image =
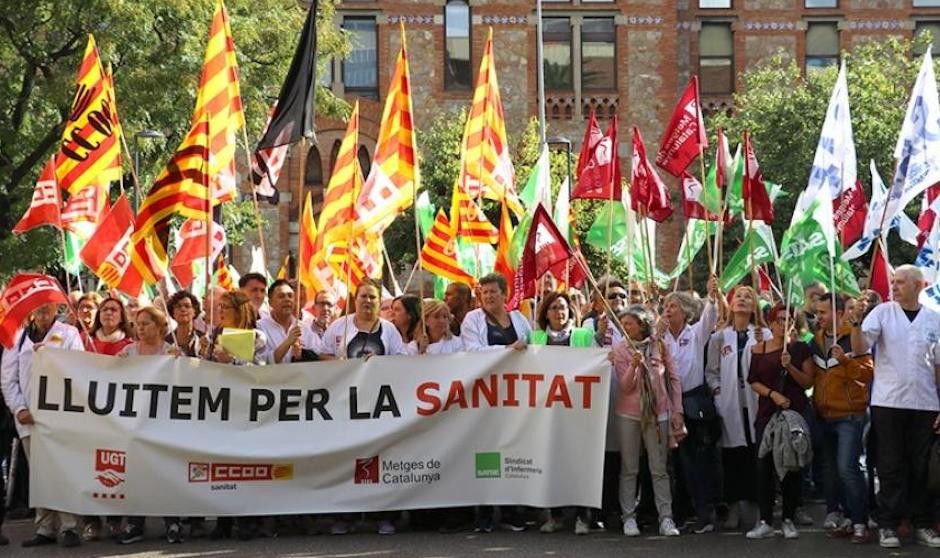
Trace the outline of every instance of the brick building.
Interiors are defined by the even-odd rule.
[[[839,63],[839,53],[859,43],[888,36],[909,37],[928,27],[940,38],[940,0],[543,0],[546,108],[548,135],[569,137],[577,153],[587,116],[595,108],[603,128],[614,113],[621,121],[619,153],[624,175],[629,177],[631,125],[638,125],[653,153],[676,100],[693,72],[700,76],[702,101],[706,111],[730,109],[741,71],[780,51],[803,64],[805,72]],[[360,100],[361,124],[359,157],[366,170],[374,150],[385,93],[399,45],[398,22],[406,23],[416,123],[419,129],[440,114],[470,106],[472,86],[488,28],[492,26],[499,83],[510,136],[520,131],[531,116],[537,115],[536,10],[533,0],[345,0],[337,6],[336,23],[352,34],[353,52],[347,60],[333,60],[329,74],[320,77],[340,97]],[[268,266],[274,270],[289,246],[296,250],[298,203],[307,188],[319,202],[345,127],[341,121],[319,119],[318,144],[303,150],[294,148],[279,181],[281,204],[262,208],[270,224]],[[675,258],[681,222],[659,229],[659,266],[669,268]]]

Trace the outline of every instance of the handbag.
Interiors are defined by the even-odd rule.
[[[713,397],[705,383],[682,394],[682,403],[685,420],[690,421],[711,421],[718,418],[717,411]]]
[[[940,496],[940,437],[935,437],[930,449],[930,454],[928,460],[928,492],[933,496]]]

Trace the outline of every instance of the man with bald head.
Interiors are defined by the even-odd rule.
[[[880,546],[888,548],[900,547],[897,529],[902,520],[909,519],[914,525],[916,542],[925,546],[940,547],[940,536],[931,526],[930,497],[927,490],[929,454],[934,434],[940,432],[940,393],[937,386],[940,373],[940,314],[919,304],[919,295],[925,284],[920,269],[910,265],[897,267],[891,284],[893,300],[878,305],[864,319],[867,304],[864,298],[856,302],[851,319],[853,353],[861,354],[871,349],[874,353],[874,380],[870,403],[873,430],[877,440],[877,470],[880,483],[878,517]]]

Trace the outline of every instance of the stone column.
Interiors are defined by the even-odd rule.
[[[581,36],[583,17],[579,15],[575,15],[571,17],[571,25],[572,29],[571,38],[571,55],[574,97],[574,109],[573,118],[577,121],[581,121],[583,112],[582,101],[582,91]]]

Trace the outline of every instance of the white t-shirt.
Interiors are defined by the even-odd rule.
[[[379,318],[379,332],[368,332],[359,330],[355,325],[354,314],[338,318],[327,328],[321,341],[322,354],[338,357],[344,357],[348,354],[343,345],[345,338],[347,348],[354,344],[358,346],[356,352],[369,351],[371,342],[366,337],[374,337],[382,346],[382,355],[403,355],[407,353],[404,343],[396,327],[390,321]]]
[[[274,364],[274,352],[287,338],[289,329],[299,322],[294,317],[289,328],[285,329],[277,322],[272,317],[268,316],[260,319],[257,323],[257,328],[264,332],[267,339],[265,351],[268,354],[272,364]],[[321,340],[312,330],[309,326],[301,324],[301,335],[300,340],[302,348],[319,353],[323,353]],[[292,352],[289,348],[281,362],[286,363],[292,362]]]
[[[914,320],[910,321],[898,302],[885,302],[875,307],[862,323],[862,331],[874,354],[874,380],[870,405],[893,408],[930,411],[940,411],[940,399],[935,368],[940,362],[940,314],[922,305]]]
[[[437,342],[429,344],[425,354],[432,355],[438,355],[449,354],[464,351],[464,346],[460,337],[452,335],[450,338],[444,338]],[[416,341],[412,341],[407,346],[408,355],[419,355]]]

